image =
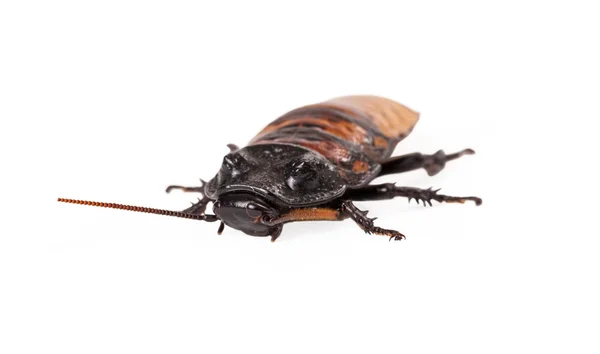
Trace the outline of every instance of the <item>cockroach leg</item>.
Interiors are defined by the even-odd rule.
[[[188,187],[190,186],[171,185],[166,188],[165,193],[169,193],[173,190],[181,190],[184,192],[189,192],[204,193],[204,189],[206,184],[206,182],[200,178],[201,184],[200,186],[196,186]]]
[[[339,209],[329,208],[301,208],[293,209],[287,213],[274,218],[270,218],[266,216],[261,217],[261,222],[266,225],[273,226],[282,226],[283,223],[302,221],[338,221],[350,218],[354,220],[366,233],[387,236],[395,240],[402,240],[405,236],[398,231],[385,229],[375,226],[372,222],[377,218],[370,218],[366,217],[368,211],[360,211],[351,201],[347,200],[342,203]],[[271,236],[273,242],[280,235],[281,229],[275,231]]]
[[[442,149],[431,155],[426,155],[419,153],[414,153],[390,158],[382,164],[382,169],[380,175],[394,174],[406,172],[422,168],[425,169],[429,176],[437,175],[445,166],[446,162],[457,159],[462,156],[475,154],[475,151],[471,149],[466,149],[456,153],[446,155]]]
[[[362,211],[357,208],[350,200],[342,202],[341,207],[341,212],[346,216],[350,218],[355,221],[360,228],[368,234],[374,234],[379,235],[386,236],[390,237],[390,242],[392,239],[398,241],[403,239],[406,237],[398,231],[381,228],[374,225],[374,220],[378,218],[369,218],[365,215],[367,215],[368,211]]]
[[[188,187],[175,185],[171,185],[166,188],[166,192],[169,193],[173,190],[181,190],[184,192],[192,192],[203,193],[204,189],[204,187]]]
[[[271,241],[274,242],[281,234],[283,228],[283,224],[291,222],[306,221],[337,221],[342,220],[346,217],[342,216],[340,210],[331,208],[317,207],[312,208],[298,208],[292,209],[286,213],[275,217],[270,217],[266,215],[261,216],[256,220],[265,225],[272,226]]]
[[[273,218],[265,215],[259,217],[259,220],[263,225],[274,226],[290,222],[305,221],[338,221],[344,219],[342,218],[339,210],[331,208],[319,207],[314,207],[310,208],[296,208],[292,209],[286,213]]]
[[[182,211],[185,213],[194,214],[201,214],[199,215],[205,214],[205,213],[207,206],[212,200],[206,197],[201,198],[203,199],[197,199],[199,200],[195,203],[191,203],[193,204],[188,208]]]
[[[171,185],[166,188],[166,192],[169,193],[173,190],[181,190],[184,192],[194,192],[202,194],[202,199],[199,198],[197,202],[191,204],[193,205],[183,211],[183,212],[193,214],[205,214],[205,209],[206,211],[207,206],[212,200],[208,198],[204,195],[204,189],[206,182],[200,178],[201,184],[202,185],[194,187],[188,187],[176,185]]]
[[[432,206],[432,201],[451,203],[464,203],[467,201],[472,201],[478,206],[482,204],[482,199],[477,197],[457,197],[438,194],[439,189],[433,190],[432,188],[424,189],[409,187],[398,187],[391,183],[375,185],[368,185],[362,188],[348,191],[344,196],[345,198],[356,201],[367,201],[391,199],[397,197],[407,197],[410,202],[413,198],[417,203],[422,202],[424,206]]]
[[[276,227],[271,235],[271,242],[275,242],[277,238],[281,235],[283,228],[283,226],[282,225],[278,225],[280,226]]]
[[[218,235],[221,235],[224,230],[225,224],[221,221],[220,225],[218,229]]]
[[[257,220],[264,225],[273,226],[271,237],[271,242],[275,242],[280,235],[283,228],[283,224],[290,222],[303,221],[337,221],[345,219],[339,210],[331,208],[297,208],[276,217],[270,217],[267,215],[260,216]]]

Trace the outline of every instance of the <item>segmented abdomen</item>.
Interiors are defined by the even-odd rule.
[[[351,185],[364,183],[368,176],[379,170],[379,163],[390,156],[397,143],[409,134],[418,120],[418,113],[392,100],[375,96],[344,96],[320,103],[301,107],[285,114],[267,126],[251,141],[250,145],[274,143],[285,143],[299,145],[314,150],[338,166]]]

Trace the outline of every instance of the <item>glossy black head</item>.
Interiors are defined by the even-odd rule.
[[[248,193],[234,193],[223,194],[214,204],[213,210],[217,217],[228,226],[253,236],[265,236],[272,235],[276,227],[266,225],[260,222],[265,215],[271,218],[277,217],[280,213],[278,209],[270,205],[266,199],[257,195]]]
[[[284,207],[297,207],[315,205],[330,201],[342,195],[346,189],[346,185],[336,166],[319,154],[311,150],[298,146],[282,144],[265,144],[249,146],[231,153],[225,156],[220,170],[216,176],[207,184],[206,191],[208,197],[214,200],[224,202],[223,198],[230,198],[229,193],[246,193],[251,196],[261,196],[264,203],[268,202],[277,208]]]

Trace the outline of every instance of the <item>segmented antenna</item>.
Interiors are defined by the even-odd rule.
[[[171,216],[176,217],[189,219],[202,220],[210,222],[217,221],[217,217],[214,215],[205,215],[193,214],[177,211],[165,210],[145,207],[126,205],[114,203],[110,203],[90,201],[61,198],[58,198],[58,202],[75,204],[99,207],[117,209],[138,212]]]

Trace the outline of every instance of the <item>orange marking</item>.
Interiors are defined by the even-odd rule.
[[[355,173],[364,173],[369,171],[369,164],[364,161],[360,161],[360,160],[354,162],[352,170]]]
[[[371,133],[359,125],[347,120],[330,120],[326,113],[305,114],[296,112],[305,109],[317,110],[320,108],[340,111],[358,121],[367,121],[375,127],[385,136],[392,139],[402,139],[410,133],[419,119],[419,113],[395,101],[381,97],[365,95],[361,96],[348,96],[338,97],[327,101],[298,108],[287,113],[266,127],[253,139],[251,143],[257,142],[266,134],[275,132],[281,128],[296,125],[314,125],[344,140],[363,145],[365,140]],[[375,146],[385,149],[389,147],[389,142],[373,131]]]
[[[307,115],[303,115],[272,123],[263,129],[252,141],[256,141],[265,135],[276,131],[283,128],[296,125],[301,126],[310,125],[318,127],[324,131],[340,138],[344,140],[356,143],[360,145],[369,134],[365,129],[349,121],[342,120],[338,121],[329,120],[325,117],[315,117]]]
[[[385,138],[378,136],[377,135],[374,139],[374,146],[378,148],[387,149],[389,146],[388,142]]]
[[[368,116],[373,123],[378,127],[383,134],[390,138],[398,138],[411,132],[419,118],[419,113],[399,103],[382,97],[374,96],[345,96],[332,99],[323,103],[351,110]]]
[[[296,208],[287,213],[280,216],[270,221],[276,224],[289,222],[300,221],[335,221],[340,220],[340,216],[339,211],[334,209],[320,208]]]
[[[449,199],[451,200],[444,200],[444,202],[449,203],[457,203],[464,204],[466,200],[464,199],[459,199],[453,200]]]

